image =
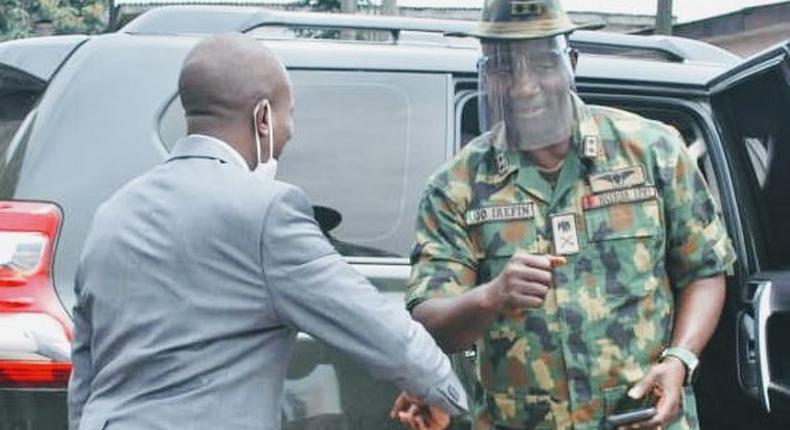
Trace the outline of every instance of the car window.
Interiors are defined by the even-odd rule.
[[[790,213],[790,193],[786,190],[790,181],[790,122],[787,117],[790,110],[790,90],[781,69],[755,77],[739,85],[716,100],[716,104],[724,115],[719,119],[729,131],[730,152],[737,167],[735,171],[743,189],[742,210],[749,212],[746,222],[751,224],[749,230],[756,238],[758,249],[764,253],[763,270],[776,270],[790,268],[790,229],[786,228]]]
[[[17,132],[33,109],[44,88],[45,83],[19,70],[0,64],[0,199],[12,199],[15,189],[21,164],[20,156],[25,152],[17,149],[23,147],[22,143],[26,141],[25,136],[17,136]],[[31,119],[35,115],[30,115]]]
[[[323,230],[341,254],[348,256],[387,257],[405,257],[409,253],[413,240],[417,204],[428,177],[445,159],[448,145],[449,105],[449,76],[443,74],[345,71],[294,70],[289,72],[293,81],[295,104],[294,113],[295,133],[280,159],[278,178],[301,187],[307,192],[316,208],[316,215]],[[160,118],[160,136],[169,149],[184,132],[183,109],[176,98]]]

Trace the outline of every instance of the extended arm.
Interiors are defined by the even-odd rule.
[[[342,259],[325,239],[310,213],[312,209],[304,193],[293,187],[288,187],[276,197],[266,218],[262,239],[262,255],[265,280],[274,300],[277,311],[283,320],[293,327],[305,331],[348,354],[364,366],[377,378],[391,381],[401,388],[455,415],[466,411],[467,405],[465,393],[452,369],[448,359],[421,325],[415,322],[399,303],[388,300]]]
[[[670,346],[684,348],[699,356],[714,332],[722,311],[726,294],[724,273],[735,260],[734,251],[727,235],[725,227],[718,215],[717,207],[695,162],[688,154],[676,132],[664,137],[667,142],[674,142],[663,147],[677,150],[662,150],[657,153],[658,163],[665,174],[662,178],[661,189],[664,199],[667,228],[667,248],[666,269],[676,294],[676,310]],[[629,393],[633,397],[640,397],[653,387],[659,387],[658,413],[652,419],[641,424],[639,428],[650,428],[668,423],[681,408],[683,386],[687,371],[683,361],[669,354],[666,359],[654,365],[647,374]]]
[[[485,284],[478,286],[478,262],[473,241],[470,236],[462,211],[441,187],[429,185],[421,201],[417,223],[417,243],[412,258],[413,267],[407,301],[415,318],[424,324],[446,352],[455,352],[470,347],[480,338],[495,317],[503,313],[520,312],[524,309],[540,307],[551,284],[551,268],[563,262],[563,258],[522,253],[513,256],[501,273]]]
[[[456,352],[467,348],[474,344],[482,335],[496,316],[502,313],[515,312],[542,306],[552,280],[551,266],[562,263],[562,258],[551,256],[543,256],[521,253],[512,257],[502,273],[488,283],[471,289],[457,297],[439,298],[430,299],[419,304],[412,311],[415,318],[424,324],[446,352]]]
[[[726,292],[725,287],[725,280],[723,275],[700,279],[694,281],[685,288],[679,295],[671,345],[685,348],[699,356],[710,339],[718,323],[724,304]]]

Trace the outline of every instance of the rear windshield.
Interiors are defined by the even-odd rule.
[[[23,136],[17,136],[21,126],[36,104],[45,87],[44,82],[15,68],[0,64],[0,199],[12,199],[17,180],[20,163],[19,158],[24,151],[20,151],[20,143]]]

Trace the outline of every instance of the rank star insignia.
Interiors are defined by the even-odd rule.
[[[515,17],[518,16],[538,16],[544,14],[544,6],[543,1],[527,0],[511,0],[511,16]]]
[[[498,171],[500,174],[504,174],[508,170],[509,164],[505,154],[500,152],[501,153],[497,153],[496,158],[496,162]]]
[[[583,153],[584,157],[589,158],[594,158],[598,156],[599,152],[600,140],[598,136],[593,135],[589,135],[584,137],[583,144]]]

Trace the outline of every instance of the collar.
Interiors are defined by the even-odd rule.
[[[575,126],[573,133],[573,143],[581,158],[596,162],[605,161],[606,156],[602,138],[596,122],[592,114],[589,109],[579,96],[571,92],[574,110]]]
[[[249,170],[247,163],[238,151],[225,142],[214,137],[200,134],[191,134],[178,140],[171,151],[168,161],[181,158],[194,158],[192,157],[218,159],[245,169]]]

